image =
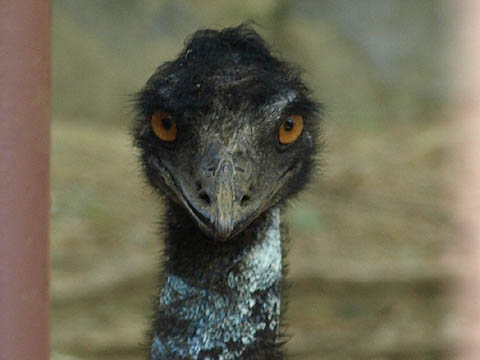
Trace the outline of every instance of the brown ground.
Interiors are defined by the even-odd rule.
[[[447,157],[452,143],[451,126],[436,123],[422,126],[404,125],[372,129],[332,126],[327,129],[328,146],[323,156],[323,173],[307,194],[293,204],[286,217],[290,225],[292,248],[289,256],[291,287],[288,320],[292,337],[287,346],[288,352],[300,360],[315,359],[337,360],[344,359],[443,359],[447,357],[452,326],[446,326],[449,308],[446,293],[450,273],[444,265],[446,247],[452,236],[452,219],[447,210],[449,195],[445,190],[448,178]],[[161,206],[140,179],[139,172],[126,131],[90,124],[63,123],[57,118],[53,128],[52,319],[53,360],[94,359],[143,359],[140,344],[147,329],[161,243],[155,226]]]

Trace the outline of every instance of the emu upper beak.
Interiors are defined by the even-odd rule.
[[[216,198],[212,207],[213,217],[212,222],[214,233],[216,239],[226,239],[232,234],[242,218],[242,210],[236,198],[236,184],[234,180],[239,180],[234,177],[233,163],[228,162],[223,162],[214,181],[213,187],[215,191]]]

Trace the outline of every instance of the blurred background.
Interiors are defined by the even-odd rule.
[[[237,25],[249,18],[259,23],[257,29],[285,59],[298,63],[305,71],[305,78],[318,100],[325,104],[324,132],[327,144],[321,157],[324,165],[314,185],[286,212],[292,240],[289,257],[291,286],[287,317],[291,338],[285,349],[296,359],[416,359],[420,360],[449,358],[450,342],[455,335],[455,322],[450,319],[448,292],[450,274],[445,250],[453,234],[453,222],[448,208],[452,197],[446,189],[453,177],[447,167],[453,143],[453,122],[447,122],[449,81],[447,49],[452,40],[450,30],[455,18],[447,0],[298,0],[192,1],[180,0],[82,0],[53,0],[53,129],[51,254],[52,258],[52,360],[97,359],[145,359],[141,344],[148,327],[162,245],[157,225],[163,206],[143,182],[128,133],[133,114],[131,100],[158,65],[177,56],[186,37],[199,28]]]

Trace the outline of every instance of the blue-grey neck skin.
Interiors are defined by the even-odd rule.
[[[244,232],[241,236],[253,238],[243,239],[245,246],[224,253],[205,265],[200,260],[197,276],[190,276],[169,271],[171,259],[167,260],[166,268],[167,272],[157,311],[157,323],[154,333],[151,350],[152,360],[167,359],[217,359],[225,360],[248,359],[271,359],[267,350],[264,357],[256,353],[259,347],[268,346],[275,347],[278,342],[278,333],[280,317],[282,277],[282,253],[279,208],[274,208],[266,213],[261,223],[256,225],[255,232]]]

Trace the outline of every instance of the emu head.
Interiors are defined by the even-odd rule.
[[[220,30],[202,30],[194,33],[177,59],[160,66],[147,82],[137,97],[137,114],[134,125],[135,145],[140,149],[142,164],[151,185],[172,201],[182,206],[206,235],[216,240],[232,239],[266,210],[290,197],[304,187],[312,171],[317,135],[317,104],[309,98],[310,93],[299,77],[299,72],[290,65],[272,56],[262,38],[248,26],[242,26]]]

